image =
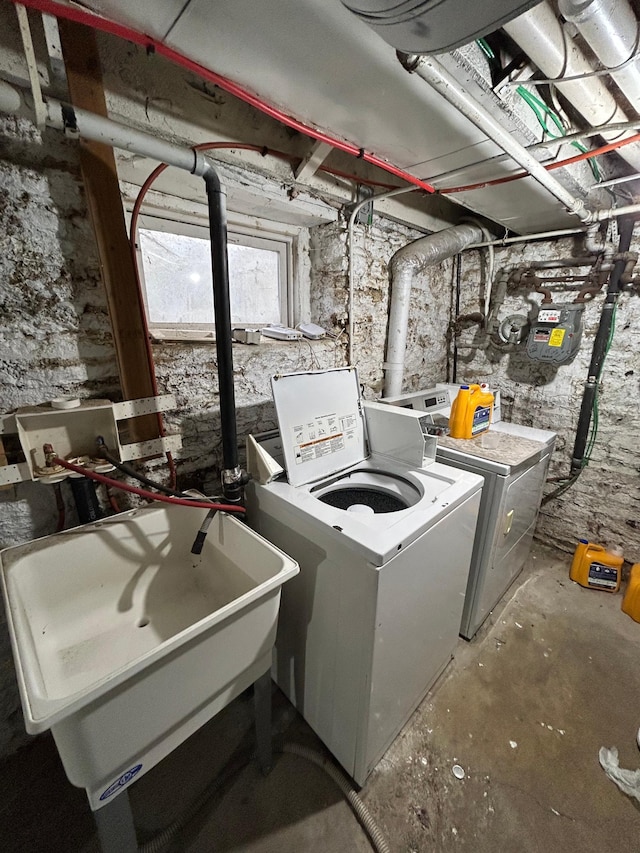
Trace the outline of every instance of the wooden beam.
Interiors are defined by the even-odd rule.
[[[310,151],[294,171],[295,178],[301,182],[306,180],[314,174],[327,157],[332,149],[331,145],[322,141],[317,141],[312,147]]]
[[[154,395],[154,384],[148,357],[143,305],[141,300],[128,238],[113,149],[105,144],[83,140],[80,144],[80,163],[88,207],[97,243],[103,283],[105,288],[117,359],[121,387],[124,399],[146,398]],[[60,19],[58,23],[71,103],[98,115],[107,116],[101,69],[95,31],[68,20]],[[158,417],[149,415],[129,421],[131,439],[140,441],[158,436]]]

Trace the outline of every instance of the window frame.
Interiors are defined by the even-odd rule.
[[[230,214],[227,229],[227,240],[230,245],[240,245],[277,252],[279,256],[279,278],[278,295],[281,323],[290,327],[295,321],[294,256],[298,229],[285,224],[251,217],[251,223],[243,222]],[[150,320],[146,280],[139,234],[141,229],[209,240],[208,223],[187,215],[179,218],[156,211],[152,213],[141,213],[138,220],[135,250],[142,297],[148,331],[154,341],[215,341],[215,323],[157,323]],[[244,321],[240,325],[250,328],[258,328],[265,323]]]

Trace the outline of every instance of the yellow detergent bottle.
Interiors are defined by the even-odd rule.
[[[632,566],[629,579],[622,603],[621,609],[635,621],[640,623],[640,563],[637,563]]]
[[[570,571],[570,579],[586,588],[601,590],[616,593],[620,587],[622,566],[624,562],[624,557],[620,548],[613,548],[609,551],[600,545],[589,542],[585,539],[580,539],[575,551]]]
[[[470,439],[485,432],[489,427],[491,422],[494,397],[492,393],[484,390],[477,384],[461,385],[456,397],[452,403],[449,421],[450,435],[454,438]]]

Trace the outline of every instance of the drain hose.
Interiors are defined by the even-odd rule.
[[[283,752],[299,756],[315,764],[325,771],[333,780],[343,793],[352,810],[365,830],[376,853],[391,853],[390,847],[366,806],[346,777],[330,760],[313,750],[297,744],[286,744],[283,748]]]
[[[293,743],[282,746],[282,752],[292,754],[305,759],[315,764],[327,773],[340,789],[369,838],[372,848],[377,853],[391,853],[391,849],[368,809],[347,778],[330,760],[312,749]],[[218,789],[245,767],[248,761],[242,759],[220,778],[216,779],[191,805],[184,814],[147,842],[138,847],[138,853],[160,853],[199,811]]]

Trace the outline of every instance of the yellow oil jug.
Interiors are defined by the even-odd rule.
[[[621,609],[635,621],[640,623],[640,563],[637,563],[632,566],[629,579],[622,603]]]
[[[494,397],[492,393],[482,389],[479,384],[461,386],[452,404],[449,422],[450,435],[454,438],[470,439],[488,430],[491,422]]]
[[[570,579],[586,588],[601,590],[616,593],[620,587],[622,566],[624,561],[621,549],[616,547],[609,550],[600,545],[593,543],[581,538],[575,550],[570,571]]]

